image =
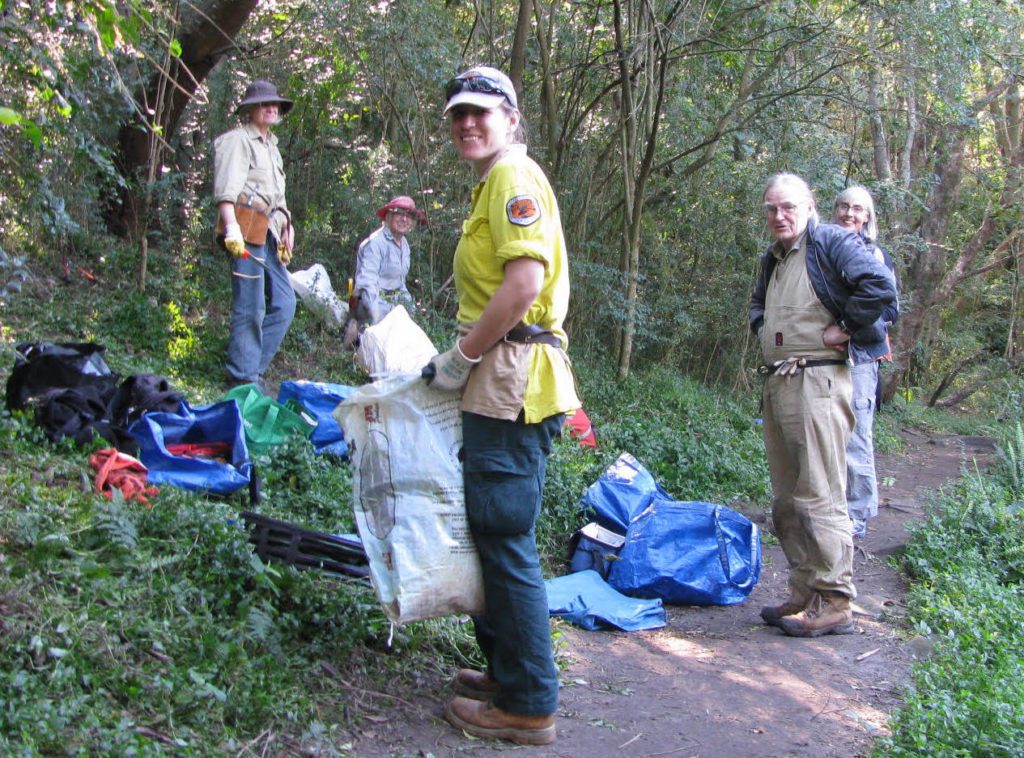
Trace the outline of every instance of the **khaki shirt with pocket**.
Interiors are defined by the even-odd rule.
[[[225,201],[235,203],[240,193],[260,199],[268,205],[270,217],[270,230],[277,240],[281,240],[281,231],[287,224],[288,216],[285,198],[285,177],[282,157],[278,147],[278,138],[270,132],[265,139],[253,125],[245,124],[221,135],[214,142],[213,202],[216,206]]]
[[[783,252],[778,246],[773,253],[778,260],[766,289],[763,327],[760,336],[764,359],[769,364],[792,357],[823,359],[841,358],[845,355],[824,344],[823,335],[826,328],[836,320],[817,297],[807,272],[807,239],[804,233],[795,248]]]

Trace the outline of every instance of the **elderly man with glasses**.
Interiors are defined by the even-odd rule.
[[[764,359],[763,430],[773,490],[772,520],[789,565],[789,598],[780,605],[761,609],[762,620],[791,636],[804,637],[853,633],[851,601],[857,596],[853,580],[853,544],[845,497],[846,447],[854,422],[850,364],[886,352],[885,331],[881,318],[885,308],[897,298],[892,274],[868,253],[860,236],[831,224],[819,224],[813,194],[800,177],[785,173],[770,177],[763,198],[768,227],[775,241],[761,257],[760,271],[750,303],[749,324],[760,341]]]

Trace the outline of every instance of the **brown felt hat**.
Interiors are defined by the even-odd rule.
[[[251,106],[267,103],[278,103],[281,115],[286,114],[292,108],[293,102],[286,98],[279,96],[275,85],[265,80],[255,80],[247,86],[242,100],[235,109],[235,113],[239,114],[242,110]]]

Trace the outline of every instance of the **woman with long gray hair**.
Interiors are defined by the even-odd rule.
[[[877,403],[879,376],[879,361],[892,359],[891,350],[887,355],[854,365],[851,372],[853,384],[853,406],[856,422],[847,447],[847,504],[854,538],[866,536],[867,521],[878,514],[878,499],[873,440],[873,419]],[[865,188],[854,185],[845,189],[836,197],[833,207],[832,222],[862,236],[869,251],[895,274],[890,254],[877,244],[878,228],[873,198]],[[883,315],[887,328],[898,319],[900,305],[896,301],[889,305]]]

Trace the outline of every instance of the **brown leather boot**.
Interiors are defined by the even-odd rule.
[[[470,669],[460,669],[456,674],[453,680],[452,685],[455,692],[462,696],[476,700],[485,701],[492,700],[499,691],[499,686],[485,673]]]
[[[853,615],[849,597],[839,592],[818,592],[800,613],[783,617],[778,625],[786,635],[798,637],[817,637],[828,634],[850,634],[854,632]]]
[[[796,614],[803,610],[806,605],[806,601],[801,602],[796,596],[791,594],[785,602],[780,605],[763,607],[760,612],[761,617],[766,624],[772,626],[780,626],[780,622],[783,617]]]
[[[531,745],[545,745],[553,743],[556,738],[554,715],[538,716],[529,716],[508,712],[496,707],[491,701],[484,702],[457,696],[448,703],[445,714],[446,719],[454,726],[474,736],[486,738],[504,739],[518,744]]]

